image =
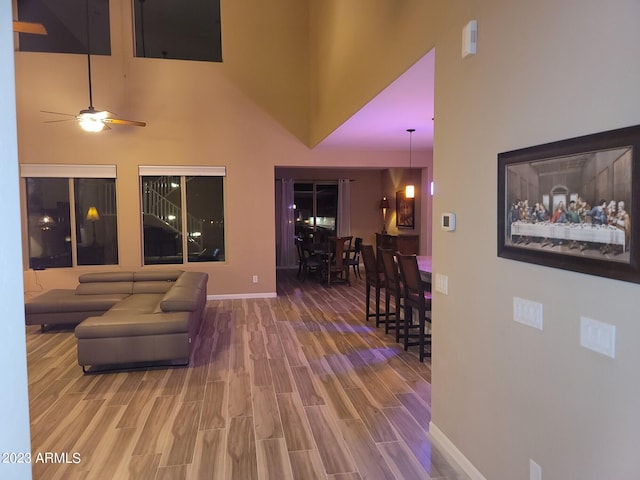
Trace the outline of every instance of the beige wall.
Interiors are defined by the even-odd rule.
[[[544,479],[633,479],[636,472],[639,385],[635,382],[639,355],[640,324],[634,314],[638,285],[501,259],[496,256],[496,156],[498,152],[640,123],[637,89],[640,72],[635,21],[640,15],[637,1],[517,1],[403,2],[404,9],[390,10],[394,2],[334,1],[310,2],[311,64],[295,69],[295,62],[304,56],[305,32],[294,30],[290,64],[273,45],[246,45],[247,57],[224,58],[236,68],[192,62],[131,59],[127,21],[115,27],[121,45],[112,57],[95,59],[94,103],[128,117],[150,121],[146,129],[119,129],[100,136],[85,135],[69,124],[43,124],[42,109],[74,112],[86,106],[85,63],[79,56],[16,54],[19,153],[21,162],[117,163],[123,269],[140,267],[140,246],[138,194],[137,164],[210,164],[227,166],[228,263],[210,266],[212,293],[275,292],[274,166],[318,167],[394,167],[406,163],[406,152],[381,152],[309,150],[305,145],[305,108],[310,108],[310,144],[315,144],[436,44],[436,104],[433,219],[445,210],[457,213],[458,227],[454,234],[433,229],[434,269],[449,277],[449,296],[435,294],[432,421],[489,480],[527,480],[530,457],[541,465]],[[616,360],[580,348],[578,326],[582,314],[617,326]],[[544,304],[544,331],[534,330],[511,321],[514,295]],[[460,58],[461,27],[473,17],[479,21],[478,55],[464,60]],[[223,45],[240,55],[245,27],[233,18],[235,2],[223,2],[226,21],[235,22],[236,30],[224,29]],[[76,280],[77,272],[45,272],[36,280],[45,288]],[[305,76],[307,67],[312,75],[309,103],[296,103],[306,94],[292,85]],[[281,2],[283,21],[295,23],[294,15],[304,15],[291,0]],[[265,51],[271,53],[267,71],[254,71],[250,62]],[[246,211],[254,212],[250,226],[243,218]],[[261,275],[259,285],[250,284],[252,274]],[[293,72],[283,76],[269,73],[280,69]],[[259,28],[260,19],[252,19],[249,28]],[[121,10],[113,19],[127,18]],[[429,168],[426,160],[415,167]]]
[[[453,8],[447,0],[428,1],[414,0],[391,1],[387,0],[319,0],[310,2],[311,60],[311,146],[319,142],[426,54],[434,45],[439,31],[452,21],[453,13],[463,9],[463,2],[457,2]]]
[[[308,32],[309,24],[309,6],[307,2],[295,0],[277,0],[266,2],[244,2],[221,0],[223,63],[224,74],[251,99],[270,112],[274,119],[304,143],[308,143],[309,134],[309,110],[310,94],[309,73],[310,69]]]
[[[605,3],[597,1],[543,0],[536,2],[497,0],[477,4],[437,41],[434,172],[435,179],[434,218],[445,210],[457,213],[457,230],[450,234],[434,228],[433,242],[434,270],[449,277],[449,295],[434,294],[434,339],[432,421],[488,480],[529,480],[529,458],[541,465],[544,480],[630,480],[638,477],[638,427],[640,423],[638,368],[640,361],[640,328],[636,300],[640,294],[639,285],[498,258],[496,254],[496,223],[497,153],[510,150],[640,123],[640,66],[636,24],[640,14],[640,2],[621,0]],[[616,359],[612,359],[582,348],[579,343],[580,315],[616,325]],[[544,304],[544,331],[538,331],[512,321],[512,300],[514,295]],[[478,19],[478,54],[464,60],[460,58],[461,27],[472,19]]]
[[[148,121],[146,128],[120,127],[95,135],[84,133],[73,122],[43,123],[52,118],[40,110],[75,113],[88,105],[86,60],[82,55],[15,53],[19,156],[20,163],[116,164],[119,225],[120,264],[115,269],[139,269],[141,265],[141,242],[138,165],[218,165],[227,167],[225,189],[226,261],[185,266],[210,273],[209,292],[216,295],[261,295],[275,292],[275,225],[274,169],[276,165],[306,167],[387,167],[406,164],[406,151],[311,150],[298,138],[303,135],[297,127],[289,131],[283,126],[295,118],[306,119],[308,103],[299,100],[300,83],[308,84],[305,67],[295,71],[300,52],[309,45],[305,32],[298,28],[289,32],[288,41],[298,45],[281,48],[283,31],[273,36],[264,31],[263,17],[236,10],[235,2],[223,2],[223,45],[225,62],[221,64],[131,58],[132,44],[129,13],[120,2],[111,2],[112,56],[106,57],[92,56],[94,106],[114,111],[124,118]],[[25,293],[28,298],[51,288],[74,288],[79,273],[95,270],[98,266],[72,269],[52,269],[37,272],[25,271]],[[284,22],[295,23],[305,12],[283,0],[279,5]],[[256,28],[264,34],[248,43],[244,32]],[[23,228],[23,263],[27,265],[26,233]],[[414,166],[425,166],[425,159],[416,151]],[[266,54],[273,68],[262,65]],[[259,275],[259,284],[252,283],[252,275]],[[253,60],[263,67],[258,75]]]

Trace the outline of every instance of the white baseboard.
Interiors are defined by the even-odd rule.
[[[239,299],[247,299],[270,298],[277,298],[277,292],[259,292],[261,293],[237,294],[225,294],[207,295],[207,300],[216,300]]]
[[[440,447],[453,458],[456,462],[472,480],[487,480],[468,459],[464,455],[449,439],[432,421],[429,424],[429,432],[432,439]]]

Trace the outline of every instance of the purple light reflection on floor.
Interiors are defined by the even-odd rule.
[[[327,331],[331,332],[354,333],[371,333],[374,329],[365,325],[355,325],[337,324],[335,323],[330,325],[323,324],[323,328]]]
[[[384,360],[389,360],[390,358],[397,357],[401,353],[401,349],[399,345],[393,345],[395,346],[384,347],[375,349],[376,352],[383,356]]]
[[[389,347],[380,347],[376,348],[358,349],[353,351],[348,354],[341,354],[325,355],[325,357],[337,357],[341,358],[356,354],[361,358],[363,363],[370,365],[387,362],[389,358],[396,356],[400,353],[396,349]],[[335,374],[343,374],[347,373],[356,367],[349,361],[345,362],[335,362],[332,367]],[[338,364],[345,367],[342,369],[336,368]]]
[[[432,448],[431,439],[426,438],[419,443],[421,444],[411,447],[415,456],[416,456],[419,462],[428,473],[433,473],[432,468]]]
[[[376,329],[370,326],[362,325],[343,324],[335,323],[327,324],[325,321],[321,325],[323,330],[328,332],[351,333],[358,333],[365,334],[372,333]],[[300,320],[295,322],[291,321],[287,323],[295,329],[299,327],[308,328],[308,325],[304,321]],[[316,320],[311,319],[309,320],[320,325],[320,323]]]

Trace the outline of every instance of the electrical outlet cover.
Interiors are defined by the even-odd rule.
[[[615,359],[615,343],[616,331],[615,326],[610,324],[589,318],[584,316],[580,318],[580,342],[581,346]]]

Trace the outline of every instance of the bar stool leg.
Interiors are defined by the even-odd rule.
[[[368,323],[369,320],[370,306],[370,292],[371,284],[367,283],[365,288],[366,292],[365,299],[365,319]]]
[[[420,362],[423,362],[425,355],[425,334],[424,330],[425,324],[425,312],[423,309],[419,309],[419,354]]]
[[[396,298],[396,306],[395,304],[396,310],[395,333],[395,337],[396,343],[399,343],[400,341],[401,318],[399,314],[400,310],[400,304],[399,299]]]
[[[390,294],[385,288],[385,332],[388,327],[390,314],[389,315],[390,301]],[[379,326],[378,324],[375,326]]]
[[[409,331],[412,318],[412,308],[405,305],[404,314],[404,340],[403,338],[404,344],[404,350],[408,352],[409,342]]]
[[[380,286],[378,285],[377,284],[375,288],[376,292],[376,327],[378,327],[380,319]]]

